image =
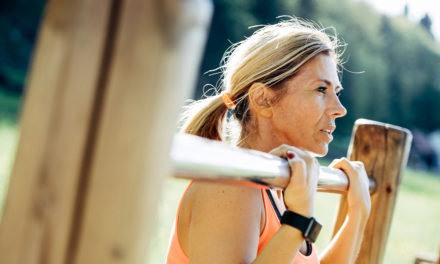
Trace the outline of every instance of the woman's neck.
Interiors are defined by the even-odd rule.
[[[280,140],[274,135],[271,120],[264,118],[258,118],[257,116],[257,120],[251,121],[245,130],[242,130],[237,146],[244,148],[258,150],[264,152],[268,152],[282,144]]]
[[[264,152],[268,152],[276,147],[278,147],[273,144],[272,145],[272,140],[270,140],[270,136],[266,137],[264,137],[260,134],[255,133],[245,136],[241,136],[238,142],[237,146],[243,148],[256,150]]]

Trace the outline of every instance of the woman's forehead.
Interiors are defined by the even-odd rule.
[[[336,63],[332,57],[324,54],[317,56],[302,66],[297,75],[293,78],[297,81],[306,82],[308,83],[321,81],[326,83],[326,85],[337,86],[341,86],[337,72],[337,67]]]

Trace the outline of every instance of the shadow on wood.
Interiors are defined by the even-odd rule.
[[[364,234],[362,245],[356,263],[380,264],[383,260],[384,252],[389,232],[399,186],[401,182],[402,172],[406,165],[411,145],[412,135],[410,131],[400,127],[364,119],[356,120],[353,130],[353,134],[347,156],[351,160],[363,161],[367,173],[376,183],[376,190],[371,197],[372,206],[369,218]],[[345,195],[341,199],[337,217],[334,228],[333,236],[335,236],[345,220],[347,212],[347,199]]]

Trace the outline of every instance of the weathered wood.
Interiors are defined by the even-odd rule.
[[[116,30],[114,57],[111,64],[101,117],[97,131],[95,149],[92,158],[92,164],[82,223],[79,230],[77,252],[72,263],[143,263],[148,245],[148,238],[154,229],[157,207],[163,182],[170,172],[170,166],[168,157],[171,141],[178,115],[178,110],[194,85],[198,65],[201,57],[211,11],[210,1],[174,1],[134,0],[121,2],[118,26]]]
[[[372,208],[368,222],[366,227],[362,244],[356,263],[364,263],[375,264],[382,263],[387,239],[389,232],[398,190],[401,180],[403,170],[406,165],[410,148],[412,137],[411,133],[406,129],[382,123],[361,119],[355,122],[352,137],[347,156],[351,160],[358,160],[363,162],[367,173],[376,183],[376,190],[371,197]],[[341,199],[338,214],[334,228],[333,237],[337,233],[346,218],[347,210],[347,200],[344,195]]]
[[[16,264],[31,263],[59,264],[64,262],[65,255],[69,244],[77,196],[77,189],[83,169],[84,155],[86,151],[96,89],[100,74],[110,9],[109,1],[67,0],[54,0],[49,2],[41,26],[26,90],[24,104],[21,113],[19,142],[0,228],[0,263]]]
[[[16,264],[45,263],[143,263],[149,235],[155,223],[156,209],[162,183],[169,170],[168,153],[179,107],[194,85],[212,10],[210,0],[164,1],[145,0],[122,1],[76,1],[54,0],[49,2],[40,33],[20,125],[21,135],[0,230],[0,263]]]

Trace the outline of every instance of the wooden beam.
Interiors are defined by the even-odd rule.
[[[103,51],[106,44],[107,30],[111,6],[110,1],[64,0],[52,0],[46,7],[33,57],[32,65],[28,79],[21,113],[19,141],[14,165],[11,174],[9,187],[0,228],[0,263],[16,264],[31,263],[41,263],[54,264],[63,263],[70,241],[71,230],[73,226],[77,196],[77,188],[80,184],[85,154],[91,126],[91,118],[94,111],[94,102],[103,61]]]
[[[201,0],[177,1],[134,0],[120,2],[118,25],[116,29],[113,55],[108,76],[105,96],[99,121],[90,170],[88,189],[85,199],[81,227],[78,231],[77,251],[70,263],[144,263],[150,235],[155,225],[157,208],[163,182],[170,172],[169,151],[172,137],[174,133],[179,109],[194,87],[212,10],[210,2]]]
[[[347,155],[350,160],[358,160],[363,162],[367,173],[376,183],[376,192],[371,196],[372,208],[366,228],[360,252],[355,263],[362,263],[377,264],[382,263],[393,214],[394,209],[399,186],[401,181],[403,170],[406,165],[411,144],[412,137],[411,132],[403,128],[369,120],[361,119],[356,122],[353,130],[353,134]],[[347,212],[347,200],[345,195],[341,199],[337,218],[335,224],[333,236],[337,233],[345,220]]]
[[[213,6],[209,0],[165,1],[144,0],[122,1],[53,0],[49,2],[40,31],[20,123],[21,135],[0,228],[0,263],[17,264],[39,263],[43,264],[76,263],[143,263],[149,236],[156,220],[156,209],[162,183],[169,171],[168,160],[169,145],[174,131],[179,108],[194,86]]]

